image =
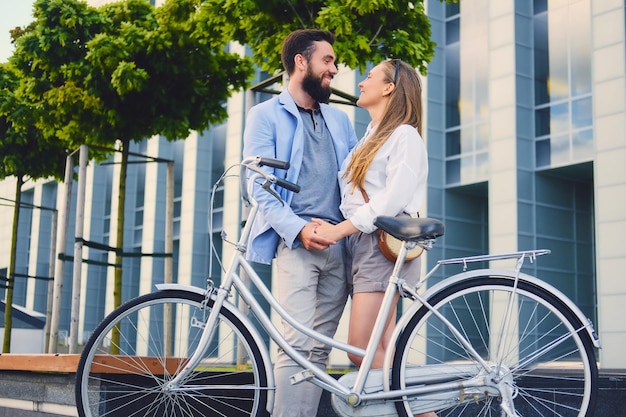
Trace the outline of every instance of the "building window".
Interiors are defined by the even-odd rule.
[[[174,166],[174,199],[173,230],[173,240],[178,241],[180,237],[180,227],[181,221],[182,199],[183,174],[184,156],[184,140],[173,142],[172,147]]]
[[[445,96],[446,134],[446,184],[452,184],[461,182],[460,173],[461,138],[460,136],[460,5],[457,3],[446,3],[445,40],[445,85],[446,91]]]
[[[143,241],[144,208],[146,172],[146,162],[143,158],[139,158],[128,162],[136,163],[135,194],[134,192],[135,200],[133,230],[133,239],[132,243],[134,248],[138,249],[140,253]],[[138,148],[137,152],[142,155],[146,155],[147,149],[147,139],[138,144]]]
[[[446,83],[445,101],[446,105],[446,185],[453,186],[478,183],[487,180],[489,163],[488,154],[489,132],[489,116],[488,53],[487,10],[482,10],[486,3],[468,4],[471,19],[462,26],[461,23],[459,3],[446,4],[446,37],[445,41]],[[461,47],[461,39],[471,40]]]
[[[534,0],[534,34],[535,112],[535,164],[537,168],[549,168],[589,161],[593,156],[593,136],[591,82],[591,51],[590,4],[589,0],[564,0],[560,1]]]
[[[0,298],[4,299],[6,297],[5,292],[8,282],[8,269],[6,268],[0,268]]]

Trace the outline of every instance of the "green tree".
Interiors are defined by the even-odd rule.
[[[250,46],[255,60],[264,70],[272,72],[281,68],[280,51],[283,40],[292,30],[306,28],[318,28],[332,31],[337,37],[334,47],[338,62],[350,68],[364,70],[368,62],[377,62],[389,58],[401,58],[425,74],[427,64],[433,57],[435,44],[430,39],[430,22],[425,14],[423,0],[301,0],[297,1],[275,0],[207,0],[203,11],[208,14],[207,21],[213,26],[222,28],[227,37]]]
[[[18,229],[22,187],[26,180],[53,177],[60,179],[63,175],[66,156],[66,148],[64,143],[53,136],[44,141],[40,131],[35,127],[33,118],[35,111],[15,94],[20,83],[20,77],[10,63],[1,63],[0,68],[0,179],[11,177],[16,177],[15,202],[11,240],[11,246],[6,288],[4,328],[5,328],[2,351],[4,353],[10,352],[12,324],[12,311]]]
[[[71,150],[82,144],[90,145],[90,158],[103,159],[111,154],[96,150],[117,148],[122,151],[115,248],[122,249],[124,245],[124,218],[126,175],[130,143],[159,134],[171,140],[187,137],[192,130],[200,131],[228,117],[223,103],[234,92],[245,87],[252,73],[252,65],[247,58],[228,52],[225,34],[205,22],[206,15],[200,11],[200,0],[168,0],[157,9],[147,0],[126,0],[94,8],[79,0],[37,0],[34,4],[34,20],[16,39],[16,49],[12,59],[24,79],[18,92],[37,110],[36,125],[46,138],[57,137],[69,144]],[[122,300],[122,255],[118,252],[115,263],[114,305],[118,306]]]

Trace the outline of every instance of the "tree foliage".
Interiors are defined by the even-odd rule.
[[[222,103],[235,91],[245,87],[253,69],[247,60],[226,50],[227,41],[219,31],[209,30],[198,12],[199,0],[169,0],[156,9],[148,0],[127,0],[94,8],[79,0],[36,0],[34,7],[34,22],[17,40],[13,59],[17,67],[30,80],[22,85],[22,93],[42,110],[38,116],[38,125],[46,137],[56,136],[76,147],[83,143],[109,146],[117,140],[140,140],[159,133],[171,140],[185,137],[193,130],[203,130],[211,123],[223,120],[227,115]]]
[[[0,69],[0,179],[14,176],[23,179],[27,177],[34,179],[52,177],[59,179],[63,178],[65,160],[67,152],[65,144],[53,135],[45,141],[40,131],[34,127],[34,109],[15,94],[20,83],[20,76],[9,63],[1,63]]]
[[[292,30],[306,28],[318,28],[332,31],[337,37],[334,47],[338,62],[352,68],[364,70],[368,62],[377,62],[390,58],[401,58],[425,74],[427,64],[433,57],[435,44],[430,39],[430,23],[424,11],[423,1],[390,0],[207,0],[203,6],[211,25],[222,28],[226,37],[236,40],[251,47],[255,61],[265,70],[272,72],[281,68],[280,49],[283,40]]]

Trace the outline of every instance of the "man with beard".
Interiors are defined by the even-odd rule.
[[[330,83],[337,71],[333,49],[334,35],[326,31],[305,29],[293,32],[285,39],[282,49],[282,62],[289,77],[287,89],[277,96],[252,108],[247,117],[244,139],[244,157],[259,156],[290,161],[290,170],[273,170],[276,176],[301,185],[301,191],[297,194],[279,187],[275,190],[284,201],[284,205],[257,185],[253,193],[261,208],[248,243],[247,257],[253,261],[268,264],[276,257],[276,272],[273,285],[274,293],[287,312],[300,322],[329,337],[334,337],[348,294],[348,283],[343,241],[335,242],[315,235],[316,224],[310,219],[321,217],[333,225],[344,220],[339,209],[340,199],[337,173],[343,161],[356,142],[356,136],[350,121],[345,113],[327,105],[331,92]],[[290,377],[303,370],[280,349],[275,364],[276,393],[273,417],[314,417],[317,412],[322,389],[307,381],[291,385]],[[288,343],[321,369],[325,369],[330,347],[315,341],[299,332],[283,321],[283,334]]]

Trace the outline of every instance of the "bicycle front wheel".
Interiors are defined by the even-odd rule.
[[[463,386],[464,380],[481,373],[491,381],[504,380],[511,393],[517,416],[565,416],[592,417],[597,393],[597,367],[593,342],[581,320],[558,297],[541,287],[529,282],[520,280],[515,295],[513,291],[514,281],[510,278],[494,276],[480,276],[464,280],[443,289],[429,298],[428,303],[455,327],[487,365],[487,369],[465,348],[439,317],[426,307],[421,307],[411,319],[398,340],[392,371],[392,389],[409,388],[416,374],[436,373],[436,380],[455,383],[458,387],[446,394],[407,398],[396,403],[399,416],[413,416],[416,412],[435,411],[439,417],[458,416],[505,416],[501,406],[502,400],[495,387],[468,389]],[[512,304],[508,318],[504,314]]]
[[[127,302],[107,316],[93,332],[81,356],[76,377],[76,403],[80,417],[133,416],[186,416],[265,416],[268,384],[264,359],[254,338],[243,323],[228,309],[222,308],[213,339],[200,362],[180,385],[173,387],[169,383],[185,365],[197,346],[213,301],[198,294],[177,290],[166,290],[145,295]]]

